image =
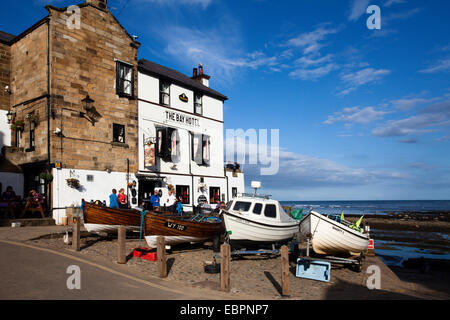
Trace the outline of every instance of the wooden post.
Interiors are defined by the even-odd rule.
[[[157,237],[157,250],[158,266],[159,278],[163,278],[167,277],[167,266],[166,257],[165,242],[165,238],[160,236],[161,237]]]
[[[126,230],[124,226],[119,226],[118,229],[118,248],[117,259],[117,263],[121,264],[125,264],[126,262],[126,245],[125,247],[126,239]]]
[[[288,247],[285,245],[281,247],[281,261],[282,265],[281,267],[282,275],[281,273],[282,279],[281,278],[282,285],[282,296],[290,296],[290,289],[289,268],[289,254]]]
[[[221,290],[228,292],[230,291],[230,245],[228,244],[225,244],[221,245],[221,269],[220,267],[221,275]]]
[[[78,217],[73,217],[73,223],[72,242],[72,249],[76,251],[80,251],[80,217],[76,216]]]

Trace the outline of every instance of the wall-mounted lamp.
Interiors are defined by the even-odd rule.
[[[85,117],[86,114],[87,118],[87,120],[91,122],[94,127],[96,120],[100,116],[93,105],[95,101],[88,96],[90,95],[88,95],[82,100],[81,100],[83,108],[86,112],[80,112],[80,117]]]
[[[15,113],[12,113],[9,109],[6,115],[7,116],[8,124],[11,124],[13,117],[14,119]]]
[[[5,92],[9,94],[12,94],[10,87],[7,85],[5,87]]]

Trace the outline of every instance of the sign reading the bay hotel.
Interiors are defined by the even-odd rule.
[[[172,121],[188,125],[198,127],[200,127],[200,124],[199,119],[181,114],[176,112],[169,111],[165,111],[166,119],[166,120],[171,121]]]

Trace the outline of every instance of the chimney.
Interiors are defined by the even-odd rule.
[[[197,72],[197,68],[194,68],[193,71],[193,75],[192,79],[193,79],[199,82],[204,85],[204,86],[209,87],[209,82],[210,76],[207,75],[203,73],[203,65],[201,64],[199,64],[198,69],[198,75]]]
[[[102,10],[107,10],[107,0],[85,0],[86,4],[90,4]]]

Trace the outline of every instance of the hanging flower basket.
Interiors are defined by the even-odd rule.
[[[16,131],[23,131],[24,129],[24,121],[22,120],[15,120],[11,125],[11,129],[15,130]]]
[[[42,172],[40,175],[40,179],[45,180],[47,182],[51,182],[53,179],[53,177],[51,173],[46,172]]]
[[[68,178],[70,179],[66,179],[67,185],[72,188],[77,189],[81,188],[80,187],[80,181],[78,179],[72,178]]]
[[[40,124],[39,123],[39,117],[36,115],[32,114],[28,114],[26,117],[26,120],[30,121],[28,122],[32,122],[36,125]]]

